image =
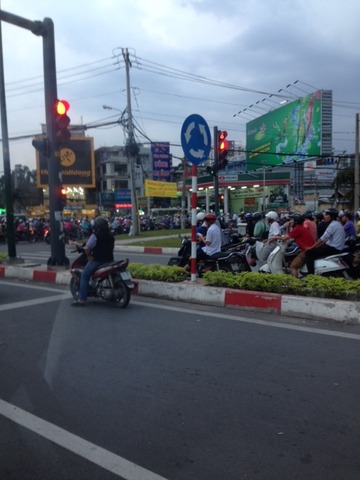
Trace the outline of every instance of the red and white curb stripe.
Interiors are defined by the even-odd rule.
[[[274,313],[279,315],[320,320],[324,319],[341,323],[360,324],[360,302],[356,302],[295,296],[239,290],[217,287],[211,287],[189,281],[178,283],[171,283],[142,280],[136,280],[137,286],[133,293],[150,297],[220,307],[237,307],[248,310]],[[62,271],[48,270],[46,266],[35,269],[27,267],[11,266],[0,266],[0,278],[15,278],[20,280],[53,283],[61,285],[68,285],[70,280],[70,274],[69,270]]]

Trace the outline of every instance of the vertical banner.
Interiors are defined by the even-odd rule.
[[[171,181],[171,165],[172,161],[170,153],[170,142],[162,142],[160,143],[152,143],[151,148],[153,163],[153,180],[167,182]]]

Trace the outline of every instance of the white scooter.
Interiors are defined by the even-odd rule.
[[[278,241],[276,247],[270,254],[265,265],[261,266],[258,272],[267,273],[289,273],[288,263],[286,260],[286,256],[292,260],[301,250],[295,246],[289,253],[288,248],[291,242],[287,241],[282,242]],[[346,252],[315,260],[315,275],[332,276],[343,277],[349,279],[350,277],[347,272],[349,267],[343,258],[349,254]],[[305,265],[299,269],[299,273],[302,277],[308,274],[307,266]]]

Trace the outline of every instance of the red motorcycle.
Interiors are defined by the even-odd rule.
[[[96,270],[91,278],[88,290],[88,297],[94,297],[101,298],[107,302],[116,304],[121,308],[125,308],[129,304],[131,297],[131,292],[136,286],[132,279],[130,272],[126,270],[129,263],[128,259],[116,261],[103,264]],[[70,292],[75,300],[79,300],[79,290],[81,273],[87,262],[87,257],[82,246],[72,252],[77,252],[81,255],[73,261],[71,268]]]

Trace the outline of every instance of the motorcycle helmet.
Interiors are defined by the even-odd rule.
[[[216,215],[212,213],[208,213],[204,216],[204,220],[205,220],[210,223],[214,223],[216,220]]]
[[[338,217],[338,210],[334,208],[330,208],[325,210],[324,214],[330,215],[330,216],[332,220],[336,220]]]
[[[262,219],[262,217],[261,213],[257,212],[256,211],[253,215],[253,219],[255,222]]]
[[[304,223],[305,217],[305,216],[298,213],[294,213],[296,214],[291,215],[291,217],[294,221],[294,223],[298,225],[302,225]]]
[[[268,220],[272,220],[274,221],[278,219],[278,214],[274,211],[269,211],[265,216]]]
[[[100,230],[104,230],[109,228],[108,220],[105,217],[99,216],[95,218],[93,228],[95,232],[99,231]]]
[[[305,212],[304,215],[304,219],[308,219],[312,220],[314,219],[313,212],[309,210]]]
[[[245,220],[249,220],[253,219],[253,215],[250,213],[246,213],[245,216]]]
[[[201,221],[204,220],[205,217],[205,213],[203,212],[199,212],[196,217],[197,221]]]

